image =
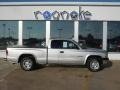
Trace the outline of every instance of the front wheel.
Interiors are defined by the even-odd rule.
[[[93,58],[89,58],[87,62],[87,67],[90,71],[95,72],[99,71],[102,67],[102,63],[100,62],[100,58],[92,57]]]
[[[35,64],[34,58],[27,56],[28,57],[23,57],[20,62],[20,65],[23,70],[28,71],[32,70],[34,68]]]

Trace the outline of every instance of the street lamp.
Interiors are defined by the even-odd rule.
[[[4,35],[3,33],[4,36],[2,37],[6,37],[6,30],[5,32],[6,28],[6,24],[4,23],[3,25],[2,23],[3,26]]]
[[[29,26],[27,28],[29,31],[28,36],[29,34],[29,39],[30,37],[32,28],[33,27]]]
[[[109,33],[110,31],[109,39],[112,39],[111,34],[112,34],[112,30],[110,28]]]
[[[10,39],[10,34],[11,30],[12,29],[8,28],[9,33],[9,37]]]
[[[12,32],[12,38],[15,39],[15,34],[16,34],[12,29],[11,34]]]
[[[15,38],[15,36],[16,32],[15,34],[16,27],[14,26],[12,26],[11,30],[10,34],[11,32],[11,36],[14,40]]]
[[[63,29],[61,28],[62,29],[58,29],[59,33],[59,38],[61,38],[61,33]]]

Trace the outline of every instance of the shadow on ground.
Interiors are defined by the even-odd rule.
[[[103,64],[103,68],[108,68],[112,67],[113,64],[112,61],[107,61],[107,62]]]
[[[88,68],[84,65],[66,65],[54,64],[43,65],[37,64],[34,69],[35,70],[44,69],[42,68],[48,67],[52,67],[57,68],[61,67],[66,68]]]
[[[48,67],[52,67],[57,68],[61,67],[66,68],[88,68],[86,66],[82,65],[62,65],[56,64],[52,64],[48,65],[50,64],[46,65],[41,65],[37,64],[34,69],[35,70],[44,69],[42,68]],[[113,66],[111,65],[113,65],[111,61],[108,61],[103,64],[103,69],[102,70],[106,68],[109,68]]]

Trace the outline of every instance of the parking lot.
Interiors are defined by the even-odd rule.
[[[39,66],[33,71],[29,71],[31,72],[20,70],[22,69],[18,66],[20,65],[12,64],[4,60],[0,59],[0,90],[120,90],[120,61],[114,61],[107,63],[109,64],[104,65],[105,67],[104,69],[98,72],[91,72],[86,68],[83,66],[61,66],[55,65],[44,67],[39,67]]]

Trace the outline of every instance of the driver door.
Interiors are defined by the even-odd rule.
[[[82,53],[81,53],[79,48],[74,42],[66,40],[61,40],[61,48],[59,50],[59,57],[58,57],[60,65],[61,64],[65,64],[78,65],[81,63],[82,55],[81,57]]]

